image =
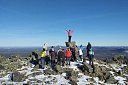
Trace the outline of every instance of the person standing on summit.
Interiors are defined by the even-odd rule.
[[[68,42],[72,42],[71,41],[73,30],[66,30],[68,35]]]

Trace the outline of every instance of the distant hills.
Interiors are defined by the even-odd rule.
[[[112,47],[109,46],[108,48],[107,46],[103,47],[98,46],[94,46],[93,48],[95,52],[95,57],[98,59],[102,59],[111,58],[117,55],[123,55],[127,57],[128,59],[128,47],[111,46]],[[30,55],[30,53],[36,49],[39,51],[41,51],[42,47],[9,47],[11,48],[7,47],[3,48],[4,47],[0,47],[0,55],[5,55],[3,56],[9,57],[15,55],[19,55],[23,57],[26,57]],[[55,50],[56,50],[60,47],[59,46],[55,46]],[[61,46],[62,48],[66,49],[66,47],[65,46]],[[50,48],[49,46],[48,50]],[[83,47],[84,49],[86,48],[84,47]]]

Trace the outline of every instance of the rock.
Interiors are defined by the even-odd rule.
[[[83,64],[83,69],[86,70],[91,73],[93,72],[93,68],[91,67],[92,66],[87,63],[85,61]]]
[[[0,64],[0,70],[5,70],[5,67],[4,66]]]
[[[56,72],[61,74],[63,71],[62,67],[59,65],[57,65],[55,66]]]
[[[111,59],[116,63],[121,64],[125,63],[126,65],[128,63],[127,59],[128,60],[125,56],[121,55],[117,56],[116,56]]]
[[[47,75],[56,75],[56,72],[49,68],[45,70],[44,69],[44,74]]]
[[[95,66],[95,73],[90,75],[91,76],[96,77],[96,75],[99,79],[99,80],[103,81],[107,79],[110,75],[113,75],[110,73],[111,69],[107,68],[105,67],[107,66],[102,65],[104,66],[100,65],[102,66],[96,65]]]
[[[28,76],[36,77],[34,76],[40,75],[43,73],[41,72],[35,72],[31,74]]]
[[[109,78],[105,80],[105,83],[110,84],[116,84],[117,83],[117,79],[116,81],[115,78],[112,76],[109,77]]]
[[[12,56],[8,59],[12,62],[18,62],[22,60],[20,56]]]
[[[0,63],[7,61],[6,60],[6,58],[0,55]]]
[[[20,73],[21,72],[13,72],[13,76],[12,81],[17,82],[21,82],[25,80],[26,79],[25,75]]]
[[[72,47],[77,44],[75,43],[77,42],[72,41],[74,42],[65,42],[67,48],[68,47]]]
[[[78,79],[78,71],[74,71],[73,69],[67,68],[66,70],[65,68],[66,78],[66,79],[70,80],[70,84],[73,85],[77,85],[76,81],[77,82],[78,82],[77,77]]]

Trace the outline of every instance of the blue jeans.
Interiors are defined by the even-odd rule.
[[[41,64],[43,70],[45,67],[45,57],[41,57]]]

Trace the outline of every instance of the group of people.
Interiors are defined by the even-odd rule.
[[[31,57],[32,55],[31,63],[35,65],[34,66],[38,65],[39,63],[39,65],[43,70],[45,67],[45,65],[49,65],[54,69],[57,63],[58,64],[62,66],[64,66],[66,63],[66,65],[70,65],[70,61],[74,61],[72,62],[76,61],[74,62],[80,61],[84,62],[86,59],[87,57],[89,60],[89,64],[93,66],[94,66],[93,64],[94,52],[90,43],[88,41],[88,45],[86,46],[86,50],[85,48],[84,50],[82,45],[79,47],[76,46],[78,45],[69,46],[65,49],[60,47],[58,50],[55,50],[54,46],[53,46],[48,50],[47,44],[46,42],[43,46],[43,48],[41,52],[35,52],[37,51],[32,52]],[[71,43],[71,41],[73,30],[66,30],[68,37],[68,42]]]
[[[40,65],[41,68],[44,69],[46,65],[52,66],[51,67],[53,70],[57,64],[62,66],[66,65],[70,65],[70,61],[76,62],[79,61],[84,62],[85,58],[87,57],[89,60],[89,64],[92,65],[93,65],[94,51],[93,51],[90,43],[89,42],[87,46],[85,50],[82,45],[79,47],[78,47],[75,45],[71,47],[68,47],[65,49],[61,47],[60,46],[58,50],[55,50],[55,47],[53,46],[48,50],[47,46],[45,43],[41,52],[37,52],[37,51],[32,52],[31,57],[32,57],[31,62],[33,64],[35,65],[33,66]]]

